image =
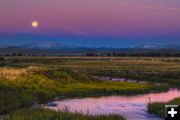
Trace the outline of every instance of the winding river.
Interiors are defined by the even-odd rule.
[[[63,109],[66,107],[72,112],[79,112],[85,114],[99,115],[100,114],[118,114],[122,115],[129,120],[163,120],[157,116],[152,114],[149,114],[147,111],[147,106],[149,102],[166,102],[171,100],[177,97],[180,97],[180,91],[176,89],[172,89],[167,92],[156,93],[152,93],[140,95],[130,96],[112,96],[96,97],[92,97],[77,99],[69,99],[53,101],[52,103],[54,103],[58,106],[53,107],[45,106],[47,107],[54,110],[58,111]]]

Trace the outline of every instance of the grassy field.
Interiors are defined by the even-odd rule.
[[[85,115],[82,115],[78,113],[70,113],[67,111],[57,112],[45,109],[21,109],[23,110],[19,110],[11,114],[6,118],[3,120],[124,120],[126,119],[118,115],[101,115],[97,116],[87,115],[89,114]]]
[[[126,58],[107,58],[94,60],[94,62],[91,58],[91,61],[76,61],[70,62],[66,61],[61,63],[62,68],[63,67],[67,67],[78,70],[88,72],[86,73],[98,76],[107,76],[116,77],[129,78],[139,80],[158,83],[157,82],[163,83],[167,83],[172,86],[176,87],[180,87],[180,63],[180,59],[178,58],[140,58],[128,57]]]
[[[53,67],[57,67],[68,68],[91,75],[100,76],[107,76],[118,77],[129,78],[151,82],[155,82],[166,83],[173,87],[180,87],[180,58],[166,57],[156,57],[158,58],[152,57],[6,57],[6,62],[2,63],[3,64],[12,66],[25,66],[34,65],[38,66],[47,65]]]
[[[81,97],[101,95],[128,95],[162,91],[166,90],[170,87],[180,87],[180,83],[179,79],[180,73],[180,67],[179,58],[154,58],[118,57],[116,58],[108,57],[45,57],[6,57],[0,60],[0,114],[8,113],[15,110],[33,105],[35,103],[42,103],[46,102],[51,99],[58,96],[65,98],[70,97]],[[104,81],[95,79],[94,76],[107,76],[129,78],[133,78],[139,80],[148,81],[148,83],[130,83],[126,82]],[[32,112],[35,110],[30,110]],[[162,84],[155,84],[160,83]]]
[[[148,105],[148,111],[149,113],[153,113],[158,115],[162,117],[166,116],[165,115],[165,111],[164,108],[165,110],[165,105],[180,105],[180,98],[177,98],[173,100],[166,103],[152,103]]]
[[[5,68],[1,68],[0,77],[1,75],[0,82],[0,113],[6,113],[10,111],[15,110],[22,107],[26,107],[32,105],[34,101],[42,103],[57,96],[72,97],[84,97],[88,96],[101,94],[102,95],[125,94],[127,95],[145,93],[153,91],[159,91],[167,89],[166,85],[143,84],[133,83],[119,82],[107,81],[103,81],[97,80],[85,74],[81,74],[68,69],[55,68],[55,69],[43,67],[38,67],[16,68]]]

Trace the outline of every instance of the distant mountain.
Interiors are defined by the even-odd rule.
[[[22,45],[18,46],[6,47],[0,47],[0,55],[11,55],[15,54],[24,55],[86,55],[87,53],[90,55],[94,54],[95,55],[103,55],[101,54],[107,55],[111,54],[112,55],[118,55],[143,56],[177,56],[177,53],[179,57],[180,55],[180,45],[148,45],[142,44],[144,45],[139,45],[133,48],[122,48],[102,47],[98,48],[94,47],[89,48],[87,47],[83,47],[71,46],[65,45],[61,43],[51,42],[32,42],[34,43],[29,43]]]
[[[151,44],[141,44],[136,46],[133,48],[137,48],[150,49],[157,49],[158,47],[158,46]]]
[[[180,45],[162,45],[164,46],[160,46],[160,48],[173,49],[180,50]]]
[[[30,42],[22,45],[16,46],[10,46],[4,45],[0,45],[0,48],[2,48],[14,47],[19,48],[32,49],[49,50],[96,50],[117,51],[115,50],[127,51],[143,49],[150,50],[167,49],[180,50],[180,45],[170,44],[142,44],[132,47],[121,48],[120,46],[120,48],[108,47],[86,47],[80,46],[66,45],[62,43],[58,42],[52,42],[50,41],[46,42],[42,41],[40,42]]]
[[[68,48],[64,49],[47,49],[47,47],[43,49],[41,48],[43,47],[37,48],[31,48],[15,47],[7,47],[5,48],[0,48],[0,55],[10,55],[17,54],[15,55],[19,54],[34,55],[36,56],[41,55],[55,56],[58,55],[83,55],[87,52],[86,50],[76,49],[66,49]]]
[[[48,50],[46,49],[55,50],[70,50],[85,49],[85,50],[89,49],[93,50],[91,49],[106,50],[115,50],[119,49],[123,50],[136,49],[147,49],[151,50],[164,49],[169,49],[180,50],[180,45],[169,44],[165,45],[148,44],[144,44],[138,45],[133,48],[120,48],[104,47],[98,47],[100,48],[92,47],[84,47],[72,46],[66,45],[62,43],[56,42],[30,42],[32,43],[23,44],[25,45],[18,46],[16,47],[26,48],[37,49],[41,49]]]
[[[133,48],[137,48],[150,49],[169,49],[180,50],[180,45],[169,44],[165,45],[161,45],[149,44],[143,44],[136,46]]]
[[[72,46],[67,46],[61,43],[55,42],[30,42],[32,43],[28,43],[17,47],[25,48],[38,49],[50,49],[54,50],[52,49],[56,50],[65,49],[69,49],[70,48],[71,49],[76,47]]]

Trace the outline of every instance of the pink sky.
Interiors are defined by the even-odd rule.
[[[60,0],[33,0],[26,2],[23,0],[1,0],[0,8],[1,8],[0,14],[1,18],[0,23],[0,32],[34,32],[30,25],[32,20],[39,20],[41,27],[40,25],[39,31],[43,33],[48,33],[50,34],[54,32],[58,34],[63,34],[58,32],[59,31],[64,33],[73,32],[77,34],[88,35],[101,35],[108,34],[113,36],[135,34],[141,33],[149,35],[156,35],[165,33],[168,34],[176,34],[177,30],[180,30],[180,2],[177,0],[158,0],[154,1],[144,0],[93,0]]]
[[[128,37],[140,37],[164,39],[168,38],[171,39],[176,39],[176,40],[180,38],[180,1],[178,0],[31,0],[27,1],[21,0],[1,0],[0,3],[0,33],[21,34],[21,33],[32,34],[48,35],[53,36],[69,36],[76,35],[74,36],[97,37],[113,37],[117,38]],[[40,26],[36,29],[31,28],[31,22],[34,20],[39,21]]]

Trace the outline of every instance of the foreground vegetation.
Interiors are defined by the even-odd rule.
[[[167,90],[167,86],[165,85],[144,84],[134,83],[119,82],[107,81],[103,81],[97,80],[85,74],[75,72],[69,69],[60,68],[34,67],[30,66],[25,68],[19,68],[5,67],[0,69],[0,107],[0,113],[3,114],[16,109],[33,105],[35,103],[42,103],[48,100],[58,96],[63,97],[82,97],[94,95],[101,95],[124,94],[128,95],[133,94],[148,93],[146,92],[156,91]]]
[[[138,94],[168,90],[169,87],[180,87],[180,58],[147,58],[125,57],[122,58],[118,57],[7,57],[0,60],[0,114],[4,114],[22,108],[26,108],[35,104],[40,103],[44,103],[53,98],[58,96],[62,98],[73,97],[81,97],[103,95],[127,95]],[[99,119],[106,120],[113,120],[117,117],[118,120],[120,116],[103,116],[99,117],[85,116],[78,114],[74,114],[66,112],[68,111],[57,113],[52,111],[41,109],[25,109],[13,112],[7,120],[18,120],[31,119],[25,117],[32,114],[32,119],[38,118],[38,120],[44,119],[47,116],[47,120],[56,119],[60,119],[66,120],[66,115],[68,120],[73,119],[70,117],[77,118],[79,120],[83,119],[84,120]],[[132,78],[138,80],[148,81],[148,83],[130,83],[126,82],[104,81],[96,79],[94,76],[106,76],[128,78]],[[149,111],[155,113],[156,109],[161,109],[162,104],[155,103],[150,105],[149,106]],[[163,113],[159,113],[157,114],[163,115]],[[61,115],[65,114],[65,116]]]
[[[84,115],[77,113],[70,113],[67,111],[56,112],[51,110],[43,109],[21,109],[23,110],[19,110],[15,112],[14,112],[4,119],[5,120],[125,120],[124,118],[118,115],[104,115],[94,116],[90,115],[86,114],[88,115]]]
[[[169,102],[165,103],[152,103],[148,105],[148,112],[156,114],[162,117],[163,117],[165,116],[165,112],[164,108],[165,110],[165,105],[180,105],[180,98],[177,98]]]

